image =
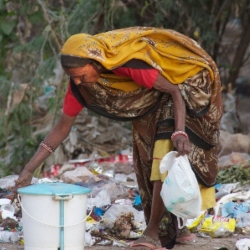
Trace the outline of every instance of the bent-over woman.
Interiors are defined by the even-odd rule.
[[[31,160],[27,164],[16,182],[16,188],[29,185],[34,171],[59,145],[68,135],[78,113],[85,107],[100,115],[116,120],[131,121],[133,126],[133,152],[134,170],[136,174],[147,226],[141,238],[131,243],[132,250],[142,246],[152,249],[165,249],[160,246],[172,248],[175,241],[189,239],[193,237],[187,233],[179,232],[175,225],[175,217],[165,209],[160,193],[162,182],[166,176],[160,174],[159,167],[160,161],[167,152],[175,150],[181,155],[187,154],[193,170],[198,180],[203,201],[202,209],[207,209],[215,206],[215,196],[214,185],[218,169],[217,164],[217,146],[219,138],[219,124],[222,113],[221,89],[219,73],[215,63],[207,53],[193,40],[173,30],[145,27],[134,27],[115,30],[95,35],[83,34],[77,34],[70,37],[65,43],[61,51],[61,63],[66,74],[70,76],[69,85],[64,101],[62,115],[57,124],[46,137]]]

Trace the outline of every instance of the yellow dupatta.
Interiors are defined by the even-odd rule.
[[[212,89],[212,103],[220,89],[220,79],[218,70],[216,64],[208,54],[193,40],[175,31],[166,29],[145,27],[134,27],[130,28],[124,28],[94,35],[82,34],[77,34],[70,37],[65,43],[61,51],[61,54],[93,59],[100,62],[106,69],[111,70],[120,66],[133,59],[138,59],[144,61],[156,69],[173,84],[179,84],[185,81],[187,78],[195,75],[204,68],[208,69],[213,84]],[[115,84],[121,84],[124,79],[117,77],[112,77],[110,73],[100,76],[100,83],[104,85],[116,88]],[[130,91],[138,88],[138,85],[126,79],[127,84],[126,88]]]

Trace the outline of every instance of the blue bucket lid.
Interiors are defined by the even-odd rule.
[[[20,188],[16,191],[21,194],[36,195],[77,195],[90,193],[91,191],[90,189],[80,186],[72,184],[62,183],[41,183],[43,184],[38,184],[32,185],[25,187]]]

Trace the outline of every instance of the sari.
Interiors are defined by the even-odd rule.
[[[122,66],[136,65],[136,61],[142,61],[156,69],[173,84],[177,83],[186,106],[185,130],[189,137],[191,145],[191,151],[188,156],[193,170],[199,182],[206,187],[212,187],[215,183],[218,170],[217,163],[217,146],[219,138],[219,124],[222,113],[221,89],[219,73],[215,63],[209,55],[193,40],[175,31],[157,28],[135,27],[116,30],[91,36],[87,34],[75,34],[67,40],[62,49],[62,54],[74,57],[94,59],[110,71],[100,75],[99,81],[89,86],[81,85],[76,86],[71,80],[72,91],[79,102],[91,110],[99,114],[115,120],[132,121],[133,127],[133,162],[142,201],[146,222],[148,222],[150,217],[152,201],[153,184],[150,180],[155,140],[169,139],[174,131],[174,119],[173,100],[170,94],[161,92],[153,88],[149,89],[141,86],[128,77],[115,76],[111,70]],[[170,213],[166,212],[167,226],[163,218],[160,229],[161,236],[168,233],[170,237],[174,237],[175,232]]]

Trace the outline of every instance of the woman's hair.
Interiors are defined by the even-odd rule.
[[[61,63],[62,67],[70,68],[79,67],[85,66],[85,65],[90,63],[94,61],[93,60],[86,58],[82,58],[74,56],[66,55],[61,55]]]

